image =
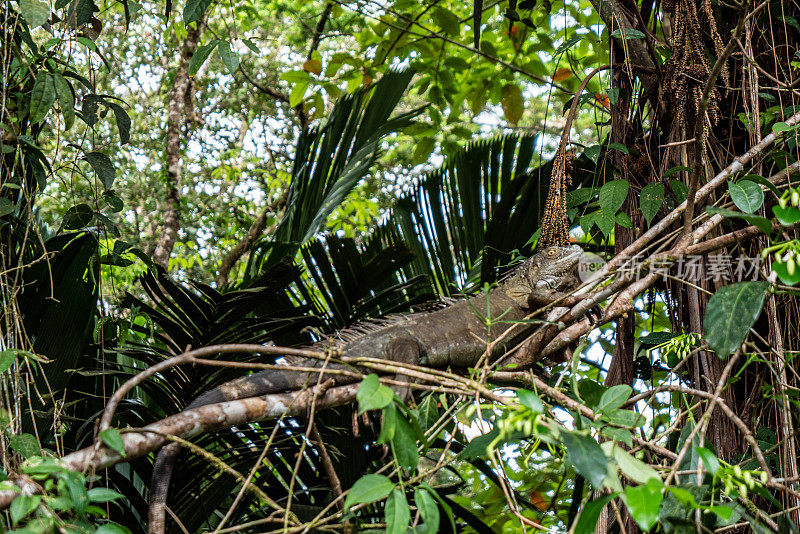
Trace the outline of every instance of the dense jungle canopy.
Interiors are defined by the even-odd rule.
[[[0,468],[0,526],[18,533],[443,532],[797,533],[800,520],[799,418],[800,284],[800,2],[796,0],[274,0],[3,0],[0,4]]]

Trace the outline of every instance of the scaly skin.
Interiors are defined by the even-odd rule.
[[[473,367],[485,352],[488,342],[494,341],[510,327],[512,322],[524,319],[534,310],[565,297],[565,291],[579,284],[574,272],[582,251],[578,245],[563,247],[550,247],[528,259],[501,283],[490,291],[433,312],[422,312],[395,319],[348,342],[334,342],[344,357],[370,357],[431,367]],[[311,380],[319,380],[319,373],[314,374],[270,369],[262,371],[231,381],[201,395],[190,404],[187,410],[214,403],[301,389]],[[161,449],[155,461],[150,491],[149,530],[151,534],[164,533],[166,502],[171,474],[180,451],[179,445],[173,443]],[[529,335],[536,326],[530,323],[519,323],[495,345],[490,357],[494,361]],[[306,358],[287,358],[287,364],[303,367],[321,367],[322,361]],[[356,381],[353,377],[326,373],[321,381],[333,380],[335,385],[342,385]],[[486,314],[490,317],[505,321],[487,331],[487,326],[479,314]],[[328,368],[342,367],[329,363]]]

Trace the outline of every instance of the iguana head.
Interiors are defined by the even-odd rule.
[[[533,301],[541,303],[555,297],[553,293],[565,290],[576,284],[578,280],[575,271],[583,251],[579,245],[569,245],[564,247],[558,246],[551,246],[539,252],[524,262],[505,283],[506,293],[523,307],[530,307]]]

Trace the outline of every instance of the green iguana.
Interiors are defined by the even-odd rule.
[[[337,348],[341,356],[378,358],[432,367],[471,367],[476,365],[486,349],[488,341],[494,341],[516,321],[524,320],[532,311],[566,297],[566,292],[579,284],[575,271],[583,249],[576,245],[548,247],[525,261],[486,295],[481,294],[432,312],[420,312],[393,318],[366,327],[356,334],[346,333],[315,348]],[[317,380],[321,371],[310,376],[308,372],[268,369],[226,383],[199,396],[186,409],[191,409],[210,404],[301,389],[311,380]],[[167,494],[171,476],[181,446],[174,443],[162,448],[155,461],[150,490],[149,533],[164,533]],[[537,325],[521,321],[495,345],[490,358],[493,362],[527,337]],[[323,362],[312,358],[286,357],[286,364],[298,367],[320,367]],[[322,381],[331,380],[337,385],[355,382],[355,377],[328,373],[322,377]],[[489,317],[502,318],[503,322],[489,332],[479,313],[487,313],[487,298]],[[328,364],[327,368],[335,368],[336,364]]]

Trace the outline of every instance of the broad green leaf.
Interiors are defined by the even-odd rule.
[[[594,145],[587,147],[584,151],[584,155],[590,159],[593,163],[597,164],[602,148],[600,145]]]
[[[782,196],[776,185],[768,180],[761,176],[752,174],[741,176],[740,180],[751,181],[761,185],[767,188],[774,193],[778,197]]]
[[[227,41],[220,41],[218,48],[218,52],[223,63],[230,73],[234,75],[238,69],[240,60],[238,55],[231,47],[230,43]]]
[[[378,444],[383,444],[391,442],[395,436],[397,425],[396,423],[397,419],[397,409],[393,403],[389,403],[383,410],[380,434],[377,441]]]
[[[41,26],[47,22],[50,16],[50,9],[48,4],[37,0],[18,0],[19,8],[21,14],[28,24],[30,29],[32,29]]]
[[[599,444],[591,437],[575,432],[562,432],[562,438],[569,457],[569,460],[575,468],[578,473],[584,476],[592,485],[594,489],[600,489],[607,474],[607,470],[608,460]]]
[[[524,104],[521,90],[518,85],[511,83],[506,85],[502,88],[501,103],[504,114],[509,123],[516,125],[522,116],[524,109]]]
[[[11,367],[15,361],[18,354],[18,351],[14,349],[8,349],[0,352],[0,373],[4,372],[11,368]]]
[[[195,76],[215,47],[217,47],[220,41],[216,39],[205,45],[198,47],[197,49],[189,61],[188,68],[188,74],[190,77]]]
[[[629,183],[625,180],[614,180],[604,184],[600,189],[599,194],[599,203],[600,207],[603,211],[609,213],[612,217],[621,207],[625,200],[629,190]]]
[[[103,443],[123,457],[126,456],[124,441],[119,431],[115,428],[109,428],[100,432],[100,437]]]
[[[587,187],[571,190],[567,192],[567,207],[570,208],[583,204],[591,200],[597,192],[596,188]]]
[[[630,479],[642,484],[648,483],[649,480],[654,479],[661,480],[657,471],[644,462],[636,458],[616,445],[613,450],[614,457],[623,473]]]
[[[93,488],[88,491],[88,497],[91,502],[101,503],[113,501],[123,497],[123,495],[109,488],[101,488]]]
[[[611,494],[595,499],[589,500],[582,511],[575,524],[574,534],[593,534],[596,525],[603,508],[614,498],[616,494]]]
[[[25,458],[30,458],[38,455],[42,452],[38,441],[35,436],[25,433],[17,435],[13,435],[9,437],[9,444],[11,448]]]
[[[625,501],[631,515],[641,529],[648,532],[655,524],[658,519],[658,513],[661,502],[663,498],[660,488],[655,488],[650,485],[642,485],[634,487],[630,486],[625,488]]]
[[[670,185],[672,189],[676,199],[678,203],[682,203],[687,199],[689,190],[687,185],[681,181],[677,180],[671,180]]]
[[[211,3],[211,0],[187,0],[187,1],[184,7],[183,14],[184,23],[188,26],[189,24],[198,20],[202,17],[205,11]]]
[[[26,517],[38,507],[42,499],[42,495],[22,495],[13,500],[10,507],[11,520],[14,525],[21,520]]]
[[[519,402],[534,412],[540,413],[544,411],[544,402],[534,393],[525,389],[519,389],[517,392],[517,397]]]
[[[630,410],[618,409],[607,410],[603,413],[609,420],[618,425],[630,428],[639,427],[645,423],[645,419],[643,415]]]
[[[719,471],[720,465],[719,461],[712,451],[706,448],[702,447],[696,447],[695,451],[698,457],[702,460],[704,468],[710,473],[714,475]]]
[[[301,82],[294,85],[290,93],[289,100],[289,104],[291,107],[295,107],[302,103],[308,88],[310,84],[309,82]]]
[[[626,429],[607,426],[600,431],[602,435],[616,441],[624,443],[630,447],[632,447],[633,441],[633,435],[631,431]]]
[[[0,217],[13,213],[16,209],[15,204],[9,199],[5,197],[0,197]]]
[[[787,123],[778,121],[772,127],[772,129],[773,133],[778,134],[782,132],[785,132],[790,131],[794,129],[794,127],[787,124]]]
[[[645,39],[645,34],[641,31],[630,28],[631,29],[617,29],[611,32],[611,37],[622,39]]]
[[[48,71],[40,70],[37,75],[31,94],[30,99],[29,118],[31,123],[37,123],[41,121],[52,107],[56,98],[56,92],[53,77]]]
[[[70,497],[77,513],[82,515],[89,504],[89,499],[87,490],[85,477],[81,473],[74,471],[69,471],[60,475],[60,479],[66,482]]]
[[[106,189],[110,189],[112,187],[115,177],[115,169],[109,157],[105,154],[101,152],[89,152],[84,155],[85,159],[88,161],[96,175]]]
[[[54,86],[65,125],[65,130],[69,130],[74,123],[75,113],[75,98],[70,83],[59,73],[53,73]]]
[[[605,236],[608,237],[613,233],[616,222],[616,218],[613,213],[601,209],[597,213],[594,222]]]
[[[350,507],[357,504],[374,502],[384,498],[394,489],[395,485],[389,478],[383,475],[375,474],[364,475],[358,480],[357,480],[348,493],[344,506],[346,512]]]
[[[722,505],[717,505],[709,508],[708,511],[712,512],[722,519],[727,520],[731,518],[734,510],[728,506]]]
[[[706,207],[706,212],[712,215],[716,214],[720,214],[728,218],[740,218],[755,226],[763,233],[767,235],[770,235],[772,231],[772,222],[765,217],[745,214],[721,208],[709,206],[710,207]]]
[[[718,289],[708,302],[704,323],[705,338],[711,348],[722,358],[726,358],[738,348],[744,340],[753,324],[760,314],[769,288],[768,282],[744,282],[728,285]]]
[[[115,523],[105,523],[99,527],[95,530],[94,534],[130,534],[129,530]]]
[[[616,224],[626,228],[633,228],[633,224],[629,216],[624,212],[621,211],[616,213],[615,220]]]
[[[603,394],[608,388],[594,380],[589,378],[583,378],[578,383],[578,391],[581,397],[591,409],[596,409]]]
[[[729,181],[728,185],[729,192],[734,203],[739,209],[746,213],[751,214],[762,206],[764,199],[764,193],[760,186],[752,181],[744,180],[737,181],[739,182]]]
[[[669,169],[662,174],[662,179],[665,179],[679,172],[688,172],[690,173],[694,171],[690,167],[682,166],[677,166]]]
[[[773,213],[782,225],[787,226],[797,223],[800,219],[800,209],[788,205],[784,208],[778,205],[772,207]]]
[[[420,488],[416,488],[414,494],[414,500],[416,505],[419,510],[428,533],[437,533],[440,521],[440,513],[435,499],[428,489]]]
[[[246,38],[241,41],[251,50],[251,51],[257,55],[259,55],[260,51],[256,45],[252,42],[252,40]]]
[[[430,392],[419,405],[419,423],[422,429],[426,431],[434,425],[439,418],[440,414],[437,405],[436,395]]]
[[[359,414],[366,411],[382,409],[392,402],[394,395],[393,391],[387,386],[380,384],[377,374],[369,374],[362,382],[358,389],[356,397],[359,404]]]
[[[624,145],[620,143],[609,143],[608,148],[616,150],[621,152],[627,155],[631,154],[630,153],[629,149]]]
[[[120,137],[120,144],[124,145],[128,143],[130,139],[130,131],[132,123],[129,115],[121,105],[109,102],[107,105],[111,108],[114,113]]]
[[[630,396],[633,390],[630,386],[623,384],[614,386],[603,392],[603,393],[597,406],[597,411],[605,411],[620,408],[627,400]]]
[[[649,184],[642,188],[640,196],[640,209],[648,225],[649,226],[663,203],[665,196],[665,188],[662,182],[657,182]]]
[[[392,442],[397,459],[398,465],[402,468],[410,470],[415,470],[419,462],[419,453],[417,448],[416,435],[412,426],[403,413],[398,413],[396,419],[396,430]]]
[[[771,261],[771,268],[777,275],[781,281],[783,283],[790,286],[797,284],[800,280],[800,270],[795,263],[793,267],[791,262],[795,262],[794,258],[786,262],[782,261]],[[793,271],[790,273],[790,269]]]
[[[66,230],[76,230],[86,227],[92,220],[94,216],[94,213],[91,207],[87,204],[79,204],[68,209],[63,218],[63,225]]]
[[[385,518],[387,526],[386,530],[386,534],[405,534],[407,528],[410,520],[410,509],[404,493],[398,489],[394,489],[389,496],[386,502],[385,509]]]

